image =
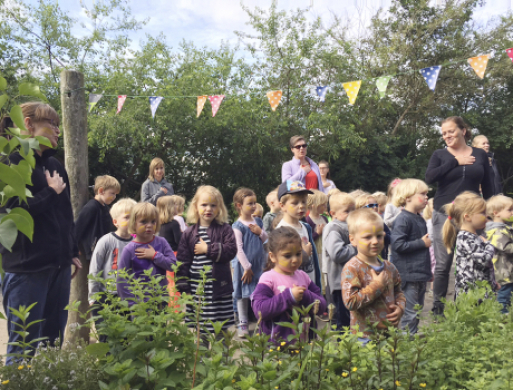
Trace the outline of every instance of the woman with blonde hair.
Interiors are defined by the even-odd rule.
[[[154,205],[156,205],[158,198],[167,195],[173,195],[174,193],[172,185],[166,181],[164,163],[162,159],[158,158],[154,158],[150,163],[148,179],[143,184],[141,190],[141,202],[148,202]]]

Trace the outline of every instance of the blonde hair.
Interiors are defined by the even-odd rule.
[[[149,167],[149,172],[148,179],[153,182],[155,181],[154,172],[157,167],[161,165],[163,166],[161,167],[165,167],[162,159],[157,157],[152,160]]]
[[[487,137],[484,135],[478,135],[474,137],[472,141],[472,147],[478,147],[477,144],[479,140],[485,139],[489,141]]]
[[[20,105],[22,112],[23,118],[29,117],[35,122],[41,122],[46,119],[50,119],[54,121],[56,126],[59,126],[60,122],[60,118],[54,108],[49,105],[45,103],[39,102],[27,102]]]
[[[433,198],[429,198],[426,206],[423,212],[423,218],[426,220],[428,220],[432,218],[433,208]]]
[[[367,208],[361,208],[349,213],[347,220],[349,232],[349,234],[354,235],[358,233],[361,229],[362,225],[367,224],[384,224],[382,217],[376,212],[371,209]]]
[[[355,208],[358,209],[359,209],[367,205],[368,203],[368,198],[372,197],[372,195],[368,193],[364,192],[365,193],[361,194],[356,198],[355,199]]]
[[[171,198],[172,196],[175,206],[175,215],[180,213],[179,210],[182,210],[182,213],[185,205],[185,197],[184,197],[180,195],[172,195]]]
[[[349,193],[354,199],[356,199],[360,196],[364,194],[367,194],[367,192],[360,189],[356,189]]]
[[[466,191],[457,196],[453,203],[445,205],[445,211],[448,217],[443,226],[442,234],[443,236],[443,241],[448,253],[452,253],[455,243],[458,231],[459,231],[464,221],[464,215],[473,215],[486,211],[486,203],[480,195],[469,191]]]
[[[100,188],[101,188],[105,191],[109,189],[113,189],[116,193],[119,193],[121,188],[120,184],[117,179],[111,176],[107,175],[102,175],[104,176],[100,176],[96,177],[94,187],[94,191],[95,195],[97,195]]]
[[[128,232],[131,234],[136,234],[136,224],[138,220],[145,219],[156,219],[156,227],[155,231],[157,232],[160,230],[160,226],[159,215],[156,207],[150,203],[144,202],[142,203],[138,203],[134,205],[131,213],[128,225]]]
[[[123,198],[119,200],[111,207],[111,208],[109,213],[112,219],[116,219],[122,214],[130,214],[134,206],[137,202],[134,200],[130,198]]]
[[[273,201],[273,199],[279,200],[277,198],[277,194],[278,194],[277,190],[272,190],[274,191],[269,192],[267,196],[266,197],[266,202],[269,208],[273,207],[272,206],[271,204]]]
[[[395,188],[402,180],[399,178],[395,178],[389,183],[387,191],[387,197],[388,203],[392,203],[393,201],[393,197]]]
[[[340,192],[340,193],[333,195],[329,198],[329,202],[330,210],[335,212],[337,211],[344,206],[346,206],[350,205],[355,206],[355,202],[354,198],[349,195],[350,194]]]
[[[418,193],[427,192],[428,188],[427,184],[421,180],[417,179],[405,179],[400,182],[395,188],[394,192],[393,201],[394,206],[398,207],[405,206],[408,198]]]
[[[209,185],[199,186],[188,208],[187,213],[186,219],[188,224],[194,224],[198,223],[199,219],[198,206],[199,197],[204,193],[208,194],[215,198],[216,203],[219,209],[218,215],[214,219],[220,224],[225,224],[228,220],[228,214],[222,195],[219,190],[212,186]]]
[[[487,201],[486,206],[486,212],[488,217],[494,218],[494,213],[498,213],[505,209],[513,206],[513,199],[509,197],[502,195],[497,195],[492,197]]]
[[[322,192],[318,190],[314,189],[310,189],[314,193],[312,194],[308,194],[307,203],[307,208],[310,210],[328,202],[328,196]]]
[[[303,141],[306,143],[306,142],[305,138],[301,135],[291,136],[289,143],[291,150],[295,145],[296,143],[302,140]]]
[[[263,213],[264,211],[263,207],[260,203],[256,203],[256,206],[255,215],[259,215],[261,219],[263,217]]]
[[[386,204],[388,199],[385,193],[383,192],[378,191],[371,195],[378,201],[376,202],[380,205],[382,205]]]
[[[329,197],[336,194],[340,193],[344,193],[342,191],[337,188],[335,188],[328,191],[328,197]]]
[[[177,213],[176,210],[176,205],[175,201],[172,196],[163,196],[157,199],[157,208],[159,216],[160,223],[163,224],[170,222]]]

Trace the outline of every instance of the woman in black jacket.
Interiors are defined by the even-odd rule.
[[[436,262],[433,291],[434,297],[433,314],[438,315],[443,314],[444,307],[441,298],[446,296],[453,256],[447,252],[442,240],[442,228],[447,218],[444,209],[445,205],[452,202],[459,194],[465,191],[471,191],[477,193],[481,190],[485,199],[493,196],[492,171],[486,154],[484,150],[468,146],[467,142],[472,138],[470,130],[461,117],[454,116],[446,119],[442,122],[442,136],[447,146],[446,148],[436,150],[431,157],[425,175],[425,183],[430,184],[437,183],[438,187],[434,197],[433,220],[433,240]]]

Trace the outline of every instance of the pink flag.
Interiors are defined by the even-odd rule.
[[[127,95],[118,95],[118,105],[116,114],[118,114],[121,110],[127,97]]]
[[[213,96],[208,96],[208,98],[211,104],[212,108],[212,117],[215,117],[216,114],[223,99],[224,99],[225,95],[215,95]]]
[[[511,60],[513,61],[513,48],[510,48],[506,50],[507,53]]]

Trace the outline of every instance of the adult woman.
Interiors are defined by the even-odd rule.
[[[293,136],[290,140],[290,147],[294,156],[291,160],[284,163],[282,167],[282,183],[288,180],[297,181],[302,181],[307,189],[317,189],[325,193],[319,168],[315,162],[306,156],[307,152],[307,144],[303,136]]]
[[[23,207],[30,213],[34,222],[34,227],[32,240],[19,233],[11,252],[0,246],[5,274],[2,286],[4,308],[8,321],[9,344],[6,353],[21,353],[24,348],[10,344],[21,341],[21,336],[17,332],[22,329],[15,324],[21,324],[21,320],[11,313],[10,308],[18,309],[20,305],[28,306],[37,302],[31,310],[26,323],[36,322],[27,329],[28,335],[24,342],[30,342],[41,337],[46,337],[50,343],[63,336],[67,320],[66,306],[69,302],[72,263],[81,268],[78,258],[78,249],[74,236],[74,226],[67,172],[54,156],[59,134],[59,117],[55,110],[48,105],[38,102],[21,104],[25,127],[32,136],[44,136],[50,141],[52,148],[40,144],[40,150],[34,149],[35,166],[31,177],[32,185],[26,187],[32,192],[32,197],[27,198],[27,203],[22,202],[17,198],[12,198],[6,203],[6,208]],[[8,157],[10,164],[16,165],[24,160],[19,153],[14,153]],[[15,358],[7,356],[6,364],[12,364]]]
[[[330,190],[335,189],[337,188],[335,184],[330,178],[329,164],[326,160],[321,160],[318,164],[321,176],[321,180],[324,188],[324,193],[327,194]]]
[[[442,122],[442,136],[447,146],[446,148],[436,150],[431,157],[425,176],[426,184],[439,183],[434,199],[432,220],[433,224],[433,240],[436,262],[433,291],[434,295],[433,311],[435,315],[442,315],[444,307],[441,298],[446,296],[449,279],[449,274],[452,264],[452,256],[447,253],[442,240],[442,227],[447,218],[444,209],[445,205],[452,202],[461,192],[468,191],[479,193],[480,186],[485,199],[493,195],[492,171],[488,161],[488,157],[482,149],[474,148],[467,145],[471,137],[470,130],[461,117],[454,116],[446,119]]]
[[[141,202],[148,202],[156,205],[157,200],[162,196],[168,195],[170,196],[174,194],[172,185],[165,180],[165,169],[163,160],[159,158],[154,158],[150,163],[148,179],[143,184],[141,190]]]
[[[490,152],[490,144],[487,137],[483,135],[478,135],[473,139],[472,146],[474,147],[482,149],[487,153],[489,160],[490,166],[492,167],[493,179],[492,181],[494,186],[493,193],[495,195],[502,194],[503,190],[499,172],[498,171],[497,163],[492,152]]]

